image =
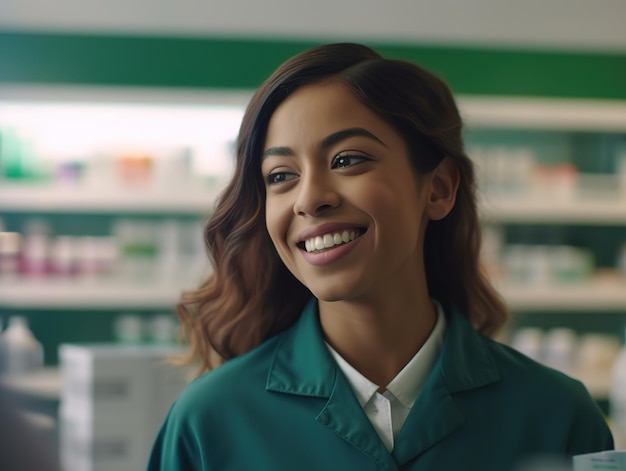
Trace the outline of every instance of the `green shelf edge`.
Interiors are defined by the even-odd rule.
[[[285,59],[322,41],[274,39],[157,36],[14,31],[0,30],[0,84],[65,84],[213,89],[254,89]],[[433,71],[446,80],[456,94],[585,98],[619,100],[626,99],[626,54],[508,48],[466,47],[425,44],[394,44],[372,42],[368,44],[386,56],[415,62]]]

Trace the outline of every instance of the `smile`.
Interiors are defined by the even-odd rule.
[[[313,237],[299,244],[302,247],[309,253],[317,253],[339,245],[342,245],[354,240],[362,235],[362,231],[353,229],[351,230],[345,230],[341,232],[329,233],[319,236]]]

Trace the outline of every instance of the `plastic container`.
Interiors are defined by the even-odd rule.
[[[9,318],[8,326],[4,332],[0,335],[0,372],[3,374],[21,374],[35,371],[43,367],[43,349],[42,345],[35,337],[29,328],[27,319],[20,316],[13,316]]]
[[[50,230],[49,226],[45,221],[37,219],[32,219],[27,222],[23,238],[22,255],[22,264],[21,271],[26,277],[37,278],[43,277],[49,275]]]
[[[545,335],[541,329],[532,327],[525,327],[517,330],[512,339],[511,346],[515,349],[532,359],[539,362],[543,362],[544,358],[544,349]]]
[[[148,321],[146,326],[149,340],[150,342],[160,344],[169,344],[176,345],[177,323],[175,317],[171,314],[165,313],[163,314],[158,314],[151,317]]]
[[[67,236],[58,236],[52,240],[50,248],[50,259],[51,271],[55,276],[64,277],[73,276],[76,271],[76,247],[77,243],[75,237]]]
[[[543,360],[545,364],[566,374],[573,374],[575,366],[575,362],[578,352],[578,339],[574,330],[569,328],[561,327],[548,330],[544,340]]]
[[[134,344],[141,343],[144,339],[145,332],[144,331],[144,324],[140,315],[130,313],[118,316],[114,321],[113,326],[113,331],[114,337],[118,343]]]
[[[612,369],[610,390],[609,393],[609,411],[611,426],[615,436],[616,448],[626,447],[626,333],[625,331],[624,343],[617,357]]]
[[[23,242],[21,234],[14,232],[0,232],[0,280],[16,280],[20,275],[20,266],[21,254]]]

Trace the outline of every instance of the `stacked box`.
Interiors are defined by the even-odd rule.
[[[573,471],[592,471],[597,470],[610,471],[626,471],[626,450],[607,451],[577,455],[573,457]]]
[[[153,441],[164,418],[172,403],[189,379],[188,371],[164,361],[170,356],[180,352],[176,347],[149,345],[72,345],[66,344],[61,346],[59,352],[62,380],[61,404],[59,413],[60,443],[60,455],[64,471],[126,471],[145,468]]]

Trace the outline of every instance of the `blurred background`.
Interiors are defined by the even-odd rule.
[[[361,41],[388,56],[414,61],[437,73],[453,88],[465,119],[467,152],[477,165],[484,236],[483,262],[513,312],[500,340],[551,366],[582,380],[609,419],[612,402],[626,404],[626,353],[622,353],[626,324],[626,27],[626,2],[570,0],[510,2],[495,0],[394,1],[352,0],[306,2],[234,0],[228,2],[145,0],[84,1],[2,0],[0,11],[0,382],[12,393],[30,421],[58,445],[66,469],[137,470],[163,413],[187,377],[157,369],[156,360],[176,351],[174,306],[182,290],[194,288],[210,270],[202,241],[202,225],[211,212],[214,199],[231,175],[234,143],[242,113],[253,90],[285,59],[313,45],[334,41]],[[114,412],[144,427],[130,435],[148,437],[140,444],[120,434],[122,419],[112,420]],[[137,405],[154,390],[168,391],[143,413]],[[626,417],[612,416],[611,426],[620,429],[626,434]],[[140,380],[139,370],[151,370]]]

